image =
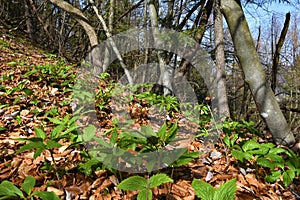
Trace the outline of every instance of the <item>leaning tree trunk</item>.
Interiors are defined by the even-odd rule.
[[[91,46],[95,46],[98,45],[98,40],[97,35],[94,29],[88,22],[88,20],[81,11],[67,2],[62,0],[51,0],[49,1],[58,7],[72,14],[78,22],[84,29],[89,38]]]
[[[273,137],[273,139],[276,143],[289,146],[295,144],[295,139],[281,111],[270,86],[267,81],[266,76],[261,63],[257,52],[246,20],[239,0],[221,0],[221,7],[230,31],[238,58],[241,64],[245,77],[245,81],[248,83],[258,109],[261,115],[265,121]]]

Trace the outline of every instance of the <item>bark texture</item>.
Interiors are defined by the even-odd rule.
[[[215,45],[216,67],[216,80],[215,78],[216,83],[218,106],[218,114],[219,120],[223,121],[224,122],[226,118],[229,118],[230,116],[227,94],[226,89],[226,82],[225,63],[224,42],[223,22],[222,18],[222,14],[220,8],[220,0],[214,0],[214,39]]]
[[[221,7],[229,28],[234,44],[236,52],[245,76],[245,81],[248,83],[258,109],[261,115],[265,121],[273,137],[273,139],[276,143],[289,146],[295,144],[295,139],[281,111],[270,86],[266,80],[266,76],[261,63],[257,52],[246,20],[239,0],[221,0]]]

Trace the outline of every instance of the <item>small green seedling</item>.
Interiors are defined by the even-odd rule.
[[[173,182],[173,180],[165,174],[156,174],[147,179],[143,177],[139,176],[133,176],[126,179],[121,182],[118,186],[118,188],[127,191],[132,191],[139,190],[138,197],[137,195],[137,200],[152,200],[152,195],[153,197],[152,190],[150,190],[165,183]]]
[[[211,185],[210,184],[203,181],[202,180],[194,179],[192,183],[192,186],[194,189],[197,197],[201,198],[201,200],[234,200],[236,192],[236,187],[237,187],[236,183],[236,179],[235,178],[225,183],[218,188],[216,189]]]
[[[55,200],[59,200],[60,198],[53,192],[40,191],[36,191],[32,192],[34,188],[36,182],[35,178],[31,176],[27,176],[25,179],[23,184],[22,184],[20,189],[13,184],[9,181],[5,180],[0,184],[0,199],[18,199],[25,200],[29,199],[31,200],[36,199],[33,197],[38,197],[42,199],[43,200],[50,200],[48,199]]]

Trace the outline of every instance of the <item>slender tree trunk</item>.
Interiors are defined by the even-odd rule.
[[[235,48],[239,60],[247,83],[248,83],[258,109],[261,115],[265,121],[273,137],[275,143],[289,146],[295,144],[295,139],[288,124],[281,111],[270,86],[266,80],[266,76],[261,63],[257,52],[244,14],[239,0],[221,0],[221,5],[222,11],[226,19]]]
[[[42,26],[44,31],[45,31],[46,34],[49,38],[51,42],[54,42],[54,40],[52,36],[49,32],[45,24],[39,15],[39,13],[36,8],[33,1],[31,0],[29,0],[29,2],[39,22]]]
[[[217,95],[219,120],[223,121],[224,122],[226,118],[230,118],[230,112],[229,108],[228,103],[226,88],[226,80],[225,65],[224,44],[224,34],[223,25],[222,14],[220,10],[220,0],[214,0],[214,38],[215,46],[216,68],[216,85]]]
[[[113,30],[114,17],[115,5],[115,0],[110,0],[109,14],[108,23],[108,29],[111,34]],[[109,66],[110,54],[108,47],[107,49],[106,47],[104,55],[103,68],[102,70],[103,72],[106,71]]]
[[[284,26],[281,32],[278,43],[277,43],[273,59],[272,70],[272,76],[271,87],[274,93],[276,92],[277,78],[277,74],[279,65],[279,61],[281,49],[284,43],[285,38],[289,27],[290,19],[290,13],[288,13],[287,12],[285,21]]]
[[[159,65],[160,69],[160,73],[159,84],[162,85],[163,85],[163,93],[165,96],[170,95],[171,95],[173,90],[172,88],[171,79],[171,75],[173,71],[173,69],[169,66],[166,63],[163,57],[163,52],[161,51],[159,51],[157,55],[158,55]],[[154,0],[148,0],[149,13],[151,24],[152,29],[154,36],[154,42],[156,39],[156,34],[157,36],[160,32],[158,26],[158,16],[156,7],[154,4]]]
[[[194,36],[194,38],[196,41],[196,42],[200,44],[202,40],[204,33],[206,29],[205,27],[208,21],[212,8],[213,1],[207,1],[207,4],[206,4],[204,9],[201,9],[202,15],[198,28]],[[179,67],[177,71],[176,77],[183,77],[186,73],[190,67],[190,63],[188,61],[184,60],[183,60]],[[199,5],[201,5],[200,3]]]
[[[27,0],[24,0],[25,14],[26,19],[26,23],[27,33],[29,37],[33,42],[34,40],[33,32],[34,32],[32,23],[30,10],[29,7]]]
[[[128,69],[127,68],[121,55],[115,43],[112,38],[112,35],[107,26],[102,16],[99,14],[98,9],[97,9],[93,0],[89,0],[91,3],[94,10],[94,11],[99,19],[102,25],[107,37],[107,39],[110,45],[117,57],[121,65],[128,80],[129,85],[132,86],[133,86],[133,80]]]

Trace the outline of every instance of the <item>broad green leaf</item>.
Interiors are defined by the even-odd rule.
[[[264,156],[267,158],[269,158],[274,162],[278,162],[284,164],[285,161],[284,161],[283,157],[277,154],[271,153],[268,154]]]
[[[263,167],[269,168],[273,170],[274,170],[274,166],[275,167],[273,162],[272,162],[266,158],[262,157],[261,157],[256,160],[257,164]]]
[[[215,190],[211,185],[201,180],[195,179],[194,179],[192,183],[192,186],[195,191],[196,196],[204,200],[214,200],[214,196]]]
[[[63,130],[64,128],[65,130],[65,125],[63,124],[61,124],[57,126],[50,132],[50,138],[52,139],[59,138],[60,134]]]
[[[144,136],[149,137],[153,136],[156,137],[157,135],[156,134],[151,127],[147,125],[148,126],[142,126],[141,131]]]
[[[83,140],[86,142],[91,141],[95,135],[96,129],[96,127],[92,125],[87,126],[85,129],[84,127],[83,134]]]
[[[214,195],[214,200],[234,200],[235,198],[237,184],[236,186],[236,180],[235,178],[229,181],[228,181],[219,187],[216,191]]]
[[[152,190],[148,189],[143,189],[138,193],[137,200],[152,200],[153,197]]]
[[[63,121],[59,119],[53,118],[48,117],[48,120],[53,123],[59,125],[60,124],[64,124],[64,122]]]
[[[177,160],[170,165],[174,166],[181,166],[187,164],[193,160],[194,159],[199,157],[200,156],[200,152],[192,152],[188,153],[186,149],[182,149],[184,151],[186,151],[184,153],[180,152],[178,152],[179,155],[182,154],[178,159],[175,159]],[[176,149],[176,150],[180,150],[180,149]]]
[[[165,141],[166,127],[167,129],[166,123],[164,123],[161,127],[157,133],[157,136],[163,140],[164,141]]]
[[[259,149],[252,150],[246,151],[249,153],[255,155],[265,155],[269,152],[269,148],[267,147],[259,147]]]
[[[57,148],[55,147],[60,147],[63,146],[59,143],[53,140],[47,140],[46,147],[48,149]]]
[[[23,89],[23,90],[27,96],[30,96],[34,93],[33,90],[26,88]]]
[[[110,143],[115,144],[117,142],[118,138],[118,131],[115,129],[114,129],[111,134],[110,141]]]
[[[80,171],[83,171],[86,175],[90,176],[92,173],[92,167],[100,163],[101,162],[97,159],[95,158],[91,158],[93,159],[86,161],[88,162],[83,163],[79,163],[79,167]]]
[[[283,176],[283,182],[286,188],[287,187],[293,182],[293,181],[295,177],[295,171],[293,170],[287,170],[282,174]]]
[[[32,196],[36,196],[42,199],[43,200],[60,200],[60,198],[53,192],[40,191],[36,191],[32,193]]]
[[[236,141],[239,137],[239,135],[238,134],[234,134],[233,137],[230,142],[232,147],[233,147]]]
[[[151,176],[149,180],[149,188],[153,188],[161,185],[165,183],[172,182],[173,182],[173,180],[165,174],[157,174],[152,176]]]
[[[31,176],[27,176],[24,181],[24,182],[21,186],[21,187],[26,194],[29,195],[30,195],[31,192],[34,187],[36,182],[35,178]]]
[[[42,142],[32,142],[27,144],[26,144],[23,146],[16,152],[17,154],[20,153],[30,150],[41,148],[45,147],[45,144]]]
[[[252,158],[252,154],[247,153],[249,152],[244,152],[237,150],[233,150],[232,152],[232,156],[236,158],[240,161],[243,162],[245,158],[245,160],[251,160]]]
[[[277,154],[281,153],[286,152],[286,150],[282,148],[271,148],[269,152],[269,154]]]
[[[281,175],[281,171],[271,171],[273,172],[269,175],[265,176],[265,180],[270,183],[272,183],[279,179]]]
[[[226,135],[223,140],[223,142],[224,142],[226,146],[230,147],[230,142],[229,137],[230,136]]]
[[[46,134],[42,129],[38,128],[34,128],[35,133],[37,137],[43,139],[43,141],[46,137]]]
[[[130,177],[122,181],[118,186],[119,189],[126,190],[141,190],[147,188],[147,180],[144,178],[140,176],[133,176],[131,177]]]
[[[42,152],[46,149],[46,145],[44,145],[44,146],[40,148],[35,151],[33,156],[35,160],[38,156],[40,156]]]
[[[260,145],[256,142],[253,140],[248,140],[242,147],[243,151],[246,152],[250,150],[252,150],[260,147]]]
[[[178,128],[177,123],[174,123],[171,128],[167,131],[167,135],[166,136],[165,141],[167,144],[173,141],[173,140],[176,136],[178,131]]]
[[[11,182],[4,180],[0,185],[0,196],[4,196],[19,197],[24,198],[24,196],[21,190],[11,183]]]

